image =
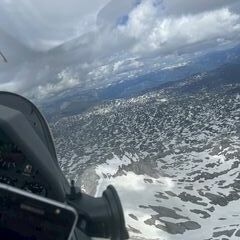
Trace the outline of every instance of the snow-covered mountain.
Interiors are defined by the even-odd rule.
[[[78,115],[64,117],[51,123],[61,167],[68,178],[76,180],[83,190],[91,194],[98,196],[108,184],[112,184],[117,188],[124,207],[126,220],[131,239],[183,240],[196,240],[239,239],[240,235],[240,173],[239,169],[240,145],[240,66],[232,64],[221,67],[219,70],[194,75],[186,80],[166,84],[142,95],[130,98],[107,101],[93,107]]]
[[[145,66],[143,71],[136,76],[132,76],[131,79],[120,74],[121,79],[118,81],[109,80],[111,84],[103,84],[98,87],[92,87],[89,85],[89,90],[82,86],[76,86],[70,89],[64,89],[51,97],[48,96],[39,103],[44,111],[48,113],[48,116],[63,116],[77,114],[97,104],[102,101],[129,97],[139,95],[140,93],[149,91],[154,88],[157,88],[164,83],[184,79],[197,73],[208,72],[217,68],[221,65],[226,64],[239,63],[240,46],[237,46],[231,49],[215,51],[201,56],[199,56],[189,62],[181,62],[177,65],[169,66],[165,68],[158,66],[153,70],[147,66]],[[61,48],[57,48],[51,51],[49,57],[45,59],[49,66],[44,75],[39,75],[45,77],[45,79],[54,79],[59,71],[59,63],[62,68],[68,66],[69,62],[72,64],[68,68],[73,75],[66,75],[64,79],[78,76],[81,71],[74,67],[77,60],[70,61],[70,59],[77,55],[78,49],[65,50],[65,55],[63,45]],[[155,65],[159,65],[162,59],[155,59]],[[127,64],[133,64],[130,60]],[[101,80],[96,80],[101,84]],[[53,72],[50,74],[47,70]],[[55,59],[59,60],[55,63]],[[128,71],[127,75],[131,75]],[[58,67],[55,66],[57,63]]]

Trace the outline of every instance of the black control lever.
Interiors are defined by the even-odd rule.
[[[71,184],[71,194],[67,195],[68,203],[74,207],[79,213],[79,217],[78,228],[86,234],[91,237],[96,237],[109,238],[113,240],[124,240],[129,238],[125,223],[122,206],[118,195],[114,187],[110,185],[103,193],[102,197],[98,198],[95,198],[88,195],[75,190],[74,190],[73,181]]]

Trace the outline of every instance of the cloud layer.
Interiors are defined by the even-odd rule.
[[[187,64],[196,55],[223,48],[230,47],[240,42],[240,26],[239,3],[235,0],[214,0],[210,1],[204,0],[200,2],[189,0],[140,0],[104,1],[97,0],[95,5],[88,3],[81,3],[75,0],[68,1],[69,7],[65,2],[53,1],[49,4],[44,0],[37,0],[33,2],[28,0],[21,0],[17,2],[9,0],[0,3],[0,20],[4,20],[3,29],[7,29],[8,24],[16,31],[9,33],[20,40],[25,47],[12,40],[11,45],[8,49],[13,49],[12,45],[18,46],[13,52],[26,56],[26,60],[21,64],[6,68],[0,66],[3,71],[0,74],[0,90],[10,90],[41,98],[59,93],[61,91],[77,87],[84,89],[105,86],[116,81],[126,80],[157,69],[169,69],[173,66],[181,66]],[[33,50],[48,49],[74,37],[74,39],[53,50],[41,53],[36,52]],[[8,46],[7,36],[2,47]],[[59,8],[56,14],[52,12]],[[26,46],[32,49],[26,51]],[[35,20],[30,22],[30,18]]]
[[[152,2],[147,1],[136,8],[130,13],[128,22],[125,26],[121,26],[119,30],[124,35],[135,40],[133,51],[139,53],[146,53],[158,51],[159,53],[166,54],[177,51],[189,46],[207,42],[215,44],[219,42],[222,42],[230,40],[239,39],[240,27],[240,18],[238,14],[233,13],[227,8],[223,8],[216,10],[200,13],[193,15],[189,15],[166,17],[160,16],[162,11],[155,7]]]
[[[26,45],[34,49],[41,50],[48,49],[87,32],[95,27],[96,17],[98,13],[109,0],[94,0],[94,4],[90,1],[86,1],[70,0],[66,1],[52,0],[51,1],[45,0],[20,0],[16,1],[12,0],[2,0],[0,3],[0,21],[1,23],[0,28],[6,31]]]

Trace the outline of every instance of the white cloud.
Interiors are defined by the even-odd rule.
[[[197,14],[206,11],[210,11],[218,9],[224,7],[229,6],[232,4],[239,2],[239,0],[203,0],[199,1],[187,0],[164,0],[165,15],[181,16],[184,15],[193,14]]]
[[[119,27],[119,30],[125,35],[130,38],[133,38],[137,41],[133,48],[133,51],[139,53],[148,53],[153,51],[157,51],[161,53],[168,53],[176,51],[187,46],[212,41],[216,42],[219,39],[229,40],[238,38],[240,33],[240,18],[238,14],[233,13],[227,8],[204,12],[193,15],[189,15],[174,17],[162,17],[157,8],[154,6],[152,1],[146,1],[131,12],[127,25]]]
[[[58,44],[83,34],[91,30],[96,24],[97,13],[110,1],[108,0],[94,0],[94,4],[92,1],[86,1],[70,0],[66,1],[52,0],[51,1],[47,0],[19,0],[15,1],[9,0],[0,1],[0,16],[1,28],[9,33],[26,45],[39,50],[45,50],[47,47],[46,43],[49,42]],[[52,47],[51,43],[48,48]]]
[[[80,83],[80,80],[75,76],[74,76],[70,73],[64,70],[58,74],[58,77],[57,82],[52,83],[50,82],[47,83],[43,85],[39,85],[32,93],[34,93],[36,99],[37,98],[43,98],[47,96],[51,96],[51,95],[76,86]]]

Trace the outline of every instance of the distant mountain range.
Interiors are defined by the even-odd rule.
[[[220,51],[205,55],[204,57],[196,59],[187,65],[161,70],[146,74],[130,80],[128,80],[113,84],[109,86],[96,89],[84,90],[77,88],[68,91],[64,91],[60,94],[49,99],[41,104],[43,111],[47,113],[48,117],[57,116],[57,117],[73,115],[80,113],[101,102],[114,99],[123,98],[127,98],[140,95],[147,92],[155,89],[159,89],[180,84],[183,80],[199,78],[199,85],[194,84],[194,88],[200,88],[202,84],[207,84],[214,88],[214,84],[219,87],[218,83],[223,77],[225,82],[236,79],[237,82],[240,74],[240,48],[239,46],[232,49],[224,51]],[[184,86],[182,91],[188,87]],[[189,85],[188,88],[192,88]]]

